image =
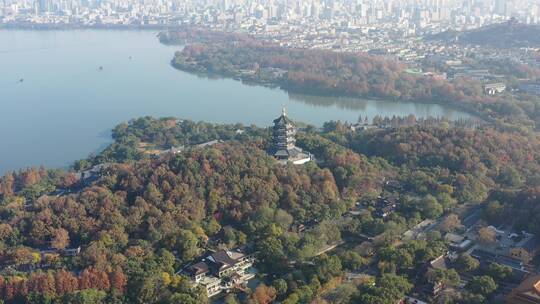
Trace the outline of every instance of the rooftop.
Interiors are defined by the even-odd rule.
[[[535,275],[526,279],[517,287],[511,292],[507,298],[507,303],[512,304],[536,304],[540,303],[540,275]]]

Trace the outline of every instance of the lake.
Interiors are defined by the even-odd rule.
[[[201,78],[172,68],[169,63],[179,46],[166,46],[159,43],[155,32],[144,31],[90,30],[58,31],[34,31],[0,30],[0,173],[31,166],[64,167],[101,149],[110,142],[110,130],[119,123],[140,116],[168,116],[219,123],[240,123],[267,126],[280,114],[282,106],[286,106],[290,117],[296,120],[318,125],[330,120],[356,121],[359,115],[371,117],[414,114],[419,117],[442,116],[451,119],[470,116],[462,112],[438,105],[308,96],[289,95],[282,90],[246,85],[234,80]]]

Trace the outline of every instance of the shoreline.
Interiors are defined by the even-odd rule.
[[[80,30],[83,34],[86,30],[91,31],[96,31],[96,33],[101,33],[105,34],[108,31],[113,32],[117,30],[119,34],[121,31],[125,31],[126,33],[140,31],[153,36],[148,41],[149,44],[160,43],[159,41],[156,41],[157,37],[147,28],[140,29],[138,28],[121,28],[117,29],[107,28],[73,28],[65,30],[68,34],[70,30],[71,31],[78,31]],[[80,153],[81,157],[69,158],[71,157],[61,157],[64,161],[63,165],[59,166],[58,167],[62,167],[69,166],[75,161],[80,158],[85,158],[102,150],[108,146],[113,139],[109,136],[103,136],[103,130],[99,130],[95,134],[103,138],[107,143],[104,143],[99,146],[92,147],[91,150],[82,151],[85,153]],[[290,90],[286,90],[279,86],[266,83],[262,83],[246,79],[238,79],[242,81],[242,85],[255,86],[278,89],[288,95],[295,93]],[[20,33],[24,33],[24,31],[36,31],[39,35],[40,30],[30,28],[26,29],[4,28],[0,28],[0,31],[4,29],[6,33],[11,30],[15,31],[20,30]],[[301,95],[320,97],[346,97],[348,96],[314,94],[308,92]],[[166,60],[160,64],[170,69],[168,60],[168,56],[173,55],[174,51],[175,50],[171,50],[169,55],[169,51],[167,51]],[[46,157],[38,163],[40,164],[42,163],[48,167],[50,167],[50,162],[55,160],[54,158],[48,159],[50,158]],[[335,120],[339,120],[339,117],[333,117],[330,112],[324,116],[326,117],[325,121]],[[336,103],[321,106],[330,109],[335,106],[339,107],[340,100],[337,100]],[[309,104],[305,106],[322,108],[319,104],[314,104],[303,101],[300,101],[304,104]],[[43,29],[44,33],[48,31],[57,31],[60,33],[64,32],[64,30],[60,28],[51,29]],[[30,166],[28,162],[20,162],[24,165],[18,166],[15,170],[23,168]],[[105,127],[112,128],[123,120],[119,120],[114,123]],[[344,108],[349,110],[347,112],[358,112],[362,110],[356,110],[348,108]],[[380,110],[377,114],[385,116],[384,110]],[[211,121],[217,123],[217,121],[208,119],[204,119],[204,121]],[[204,72],[200,75],[203,77],[208,77]],[[403,111],[403,115],[407,115],[409,111]],[[410,103],[415,103],[422,104],[419,102],[410,101]],[[276,107],[280,109],[279,103],[276,103]],[[189,118],[193,118],[188,116],[182,115],[182,117]],[[221,78],[231,78],[233,77],[228,77],[218,76]],[[437,104],[445,107],[447,106],[444,104]],[[377,99],[373,98],[373,100],[385,100],[383,99]],[[416,115],[419,117],[425,117],[422,115]],[[391,101],[394,103],[399,104],[399,102]],[[448,109],[455,109],[452,107],[448,107]],[[97,32],[97,31],[105,30],[102,32]],[[431,117],[437,117],[436,114]],[[352,96],[355,98],[359,98],[360,97]],[[299,102],[294,100],[291,102]],[[353,122],[356,120],[351,120],[349,121]],[[24,148],[24,146],[20,146],[18,147]],[[441,117],[444,115],[437,115]],[[121,41],[117,42],[121,44]],[[216,99],[215,102],[219,102]],[[428,118],[428,115],[424,116]],[[176,69],[178,67],[173,67]],[[189,72],[188,72],[190,74],[194,74]],[[321,111],[320,109],[316,111]],[[469,112],[463,111],[465,113]],[[57,167],[57,166],[53,166],[51,167]],[[340,121],[344,121],[343,119]],[[421,103],[426,104],[428,103]]]
[[[244,76],[239,73],[230,75],[226,74],[212,73],[198,69],[192,69],[176,64],[173,57],[169,64],[175,69],[205,78],[211,79],[214,78],[231,79],[240,81],[245,85],[251,85],[274,89],[279,89],[288,94],[299,94],[309,96],[322,97],[351,98],[399,103],[419,103],[429,105],[436,105],[448,107],[454,110],[463,112],[479,120],[496,125],[497,121],[495,119],[487,117],[480,112],[462,105],[454,103],[445,103],[434,100],[410,100],[390,99],[374,96],[359,96],[347,94],[342,94],[319,92],[312,92],[304,90],[295,90],[290,88],[284,87],[283,82],[261,81]],[[98,30],[138,31],[150,31],[157,30],[156,36],[158,43],[169,46],[175,46],[189,44],[188,40],[181,44],[177,43],[165,42],[160,39],[159,34],[164,31],[183,27],[179,25],[79,25],[74,25],[51,26],[42,24],[38,25],[32,24],[27,25],[21,24],[12,26],[4,24],[0,24],[0,30],[57,31]]]
[[[390,99],[374,96],[359,96],[347,94],[342,94],[318,92],[312,92],[304,90],[295,90],[290,88],[284,87],[282,81],[273,82],[271,81],[262,81],[245,76],[240,73],[232,74],[223,74],[205,71],[198,69],[194,69],[187,66],[176,64],[173,56],[173,58],[170,63],[173,68],[190,74],[209,79],[229,79],[242,82],[240,83],[247,85],[259,86],[272,89],[278,89],[290,95],[293,94],[318,97],[337,98],[348,98],[362,100],[369,100],[377,102],[381,102],[381,101],[399,104],[409,103],[414,104],[436,105],[450,108],[456,111],[459,111],[471,116],[471,119],[477,119],[483,122],[496,123],[477,111],[472,110],[458,104],[452,104],[440,102],[433,100],[428,101],[422,100],[410,100]]]

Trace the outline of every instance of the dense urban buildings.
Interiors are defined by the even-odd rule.
[[[4,0],[0,9],[5,22],[16,20],[40,23],[122,24],[147,25],[175,25],[183,23],[212,25],[233,28],[244,28],[252,26],[262,26],[271,31],[286,25],[292,26],[296,23],[337,23],[345,28],[373,24],[381,25],[400,22],[409,29],[436,27],[438,24],[453,27],[476,26],[510,17],[515,17],[526,23],[538,23],[538,4],[508,0],[480,1],[469,0],[465,1],[440,0],[418,1],[369,1],[303,0],[291,1],[277,0],[255,1],[240,0],[182,1],[167,0],[163,1],[84,1],[38,0],[34,1],[20,0]]]
[[[295,1],[275,0],[254,1],[236,0],[181,1],[176,0],[138,1],[125,1],[7,0],[3,0],[0,4],[0,24],[14,24],[61,26],[71,25],[80,26],[156,26],[197,25],[232,31],[238,31],[273,37],[288,36],[292,38],[314,35],[331,37],[337,35],[347,41],[347,33],[385,32],[392,37],[398,34],[412,38],[419,34],[438,32],[448,29],[467,29],[505,20],[513,17],[524,23],[539,23],[539,3],[507,0],[481,1],[477,0],[455,1],[456,0],[400,1],[347,0],[343,1],[329,0],[299,0]],[[372,36],[366,35],[364,43],[369,44]]]
[[[484,54],[485,49],[480,49],[473,44],[465,46],[451,43],[451,38],[445,41],[425,39],[433,35],[451,30],[461,31],[474,29],[511,20],[525,24],[539,24],[539,3],[505,0],[483,1],[476,0],[458,1],[447,0],[421,1],[369,1],[365,0],[343,1],[300,0],[296,1],[275,0],[263,1],[232,0],[206,1],[119,1],[3,0],[0,4],[0,27],[31,28],[149,28],[158,29],[182,27],[196,27],[228,32],[244,33],[289,47],[321,49],[329,49],[341,52],[368,52],[375,55],[390,56],[415,67],[427,59],[444,62],[459,60],[474,54],[496,59],[505,58],[515,59],[522,64],[531,57],[517,50],[504,54],[497,50],[489,50],[489,54]]]

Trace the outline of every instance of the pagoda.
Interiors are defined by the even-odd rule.
[[[296,141],[295,137],[296,129],[293,122],[287,116],[285,108],[283,108],[281,116],[274,120],[274,125],[272,129],[272,144],[270,150],[270,154],[280,161],[283,162],[291,161],[295,164],[302,164],[311,160],[312,158],[311,154],[305,152],[300,148],[295,145]]]

